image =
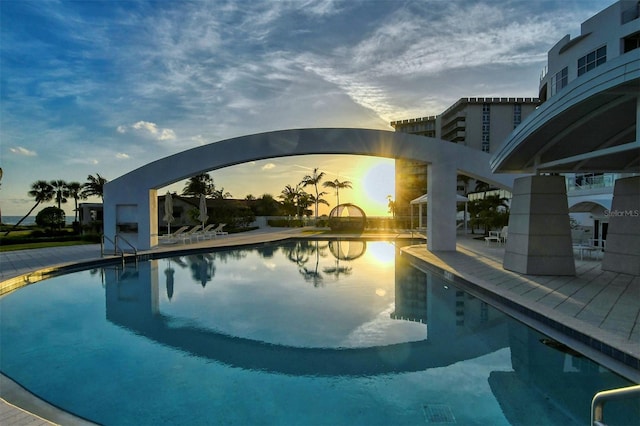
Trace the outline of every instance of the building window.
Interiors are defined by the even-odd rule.
[[[578,76],[579,76],[605,63],[606,61],[606,45],[598,49],[593,51],[582,57],[578,59]]]
[[[555,74],[552,79],[551,92],[552,97],[554,95],[568,84],[568,68],[566,67],[562,69],[562,70]]]
[[[522,105],[520,104],[514,104],[513,117],[513,126],[514,130],[521,122],[522,120]]]
[[[633,50],[640,48],[640,32],[638,32],[624,38],[623,45],[623,53],[626,53]],[[639,7],[640,9],[640,4]]]
[[[482,111],[482,143],[481,150],[484,152],[490,152],[490,104],[484,103]]]

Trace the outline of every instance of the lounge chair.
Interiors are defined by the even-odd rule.
[[[181,234],[182,242],[186,244],[187,238],[191,243],[195,237],[196,241],[197,241],[198,237],[199,236],[195,235],[202,227],[202,225],[197,225]]]
[[[216,235],[226,235],[229,233],[222,230],[227,225],[224,223],[220,223],[216,228],[211,231],[212,232]]]
[[[194,235],[198,240],[201,238],[204,240],[210,238],[214,238],[215,236],[215,232],[213,232],[214,224],[210,224],[205,227],[205,228],[194,233]]]
[[[178,238],[181,238],[182,234],[186,232],[189,228],[188,226],[183,226],[174,232],[170,234],[163,235],[159,237],[160,242],[168,244],[177,242]]]

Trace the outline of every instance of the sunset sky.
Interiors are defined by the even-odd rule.
[[[390,130],[389,121],[438,114],[461,97],[536,97],[540,74],[546,63],[546,53],[564,34],[578,35],[580,23],[614,2],[610,0],[512,1],[483,0],[249,1],[27,1],[1,0],[0,5],[0,164],[3,170],[0,203],[3,215],[24,215],[35,202],[27,194],[33,181],[60,179],[85,183],[88,175],[98,173],[111,180],[149,162],[189,148],[247,134],[291,128],[320,127],[352,127]],[[354,189],[341,192],[340,199],[362,205],[369,215],[386,215],[386,197],[393,189],[393,162],[363,157],[352,158],[313,156],[266,160],[212,172],[216,185],[238,198],[269,193],[277,197],[286,184],[295,185],[316,166],[326,173],[328,179],[352,180]],[[179,192],[185,184],[177,183],[170,188]],[[334,194],[324,197],[334,206]],[[72,216],[73,202],[65,207]]]

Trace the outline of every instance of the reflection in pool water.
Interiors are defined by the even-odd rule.
[[[544,337],[439,278],[411,267],[388,242],[340,241],[296,241],[275,245],[203,253],[146,262],[123,269],[114,267],[62,276],[29,286],[0,299],[2,318],[0,366],[3,372],[48,401],[101,424],[412,424],[449,420],[462,424],[532,424],[583,424],[588,421],[590,398],[600,389],[627,385],[626,381],[586,359],[541,343]],[[606,413],[620,416],[619,425],[639,414],[631,403],[609,403]]]

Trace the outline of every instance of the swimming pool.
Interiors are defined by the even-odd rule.
[[[544,336],[514,320],[434,274],[412,268],[389,242],[339,241],[291,241],[248,248],[198,253],[129,265],[124,269],[114,266],[57,277],[23,288],[0,299],[0,370],[40,397],[75,414],[105,425],[146,424],[367,424],[533,424],[587,424],[591,397],[599,390],[629,385],[627,381],[572,351],[543,344]],[[631,424],[639,415],[637,406],[612,401],[607,407],[608,424]]]

